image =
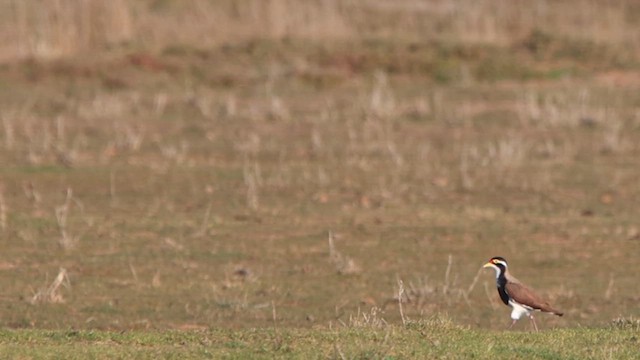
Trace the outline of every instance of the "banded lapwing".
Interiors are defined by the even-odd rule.
[[[509,327],[510,330],[523,315],[529,316],[535,330],[538,331],[532,312],[537,311],[552,313],[560,317],[564,313],[556,309],[538,295],[531,289],[512,276],[508,270],[508,265],[506,260],[502,257],[494,257],[482,267],[490,267],[495,268],[497,289],[502,302],[512,308],[511,317],[513,321]]]

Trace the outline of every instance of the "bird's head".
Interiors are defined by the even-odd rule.
[[[506,259],[502,258],[504,257],[494,257],[490,259],[487,263],[483,265],[483,268],[493,267],[496,272],[496,277],[500,276],[500,274],[505,272],[508,266]]]

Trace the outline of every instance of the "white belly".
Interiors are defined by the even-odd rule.
[[[511,318],[514,320],[518,320],[524,315],[530,316],[530,314],[533,309],[533,308],[523,305],[513,301],[514,300],[509,300],[509,304],[512,308]]]

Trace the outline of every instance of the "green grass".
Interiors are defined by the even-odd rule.
[[[540,333],[474,330],[454,325],[447,321],[439,320],[428,320],[401,326],[384,326],[379,328],[363,327],[330,329],[291,329],[269,328],[233,331],[227,330],[167,331],[126,331],[122,332],[61,330],[4,330],[0,332],[0,356],[11,358],[51,359],[55,358],[78,359],[92,358],[103,359],[111,358],[130,359],[172,358],[191,359],[213,358],[218,359],[248,359],[276,358],[299,359],[405,359],[428,358],[467,359],[632,359],[636,358],[640,333],[637,328],[587,328],[547,330]]]

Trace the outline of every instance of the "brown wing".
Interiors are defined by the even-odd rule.
[[[508,282],[505,287],[507,294],[515,301],[523,305],[525,305],[537,310],[553,313],[559,316],[564,314],[560,311],[555,309],[546,301],[541,298],[536,294],[529,288],[519,283],[515,282]]]

